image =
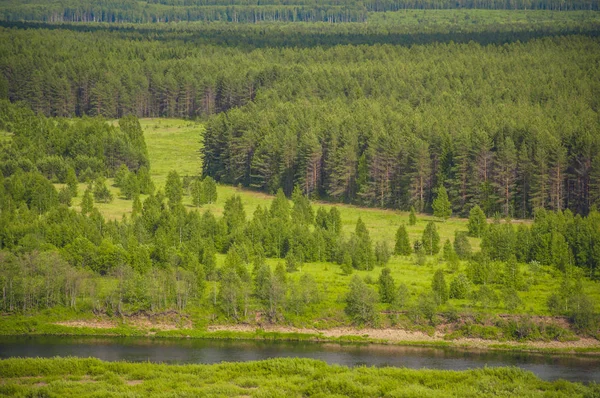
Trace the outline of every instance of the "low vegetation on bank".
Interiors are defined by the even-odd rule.
[[[228,363],[213,365],[169,365],[142,363],[105,362],[95,359],[10,359],[0,361],[0,395],[17,397],[44,396],[79,397],[89,395],[91,390],[95,396],[106,395],[148,396],[253,396],[341,396],[364,397],[382,396],[457,397],[521,396],[588,397],[600,394],[600,388],[597,384],[585,385],[563,381],[542,381],[531,373],[515,368],[487,368],[463,371],[416,370],[392,368],[347,367],[328,365],[323,362],[309,359],[272,359],[258,362]]]

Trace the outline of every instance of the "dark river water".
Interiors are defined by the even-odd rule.
[[[44,337],[0,337],[0,358],[19,357],[49,357],[60,356],[93,357],[108,361],[147,361],[161,363],[178,363],[182,364],[197,363],[208,364],[235,361],[252,361],[280,357],[312,358],[334,364],[349,366],[392,366],[396,367],[459,370],[487,367],[514,366],[531,371],[544,380],[562,379],[581,382],[600,382],[600,356],[563,356],[505,352],[479,351],[438,348],[388,346],[382,345],[345,345],[326,343],[206,340],[192,339],[107,338],[89,337]]]

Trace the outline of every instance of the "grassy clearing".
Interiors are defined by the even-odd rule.
[[[60,396],[64,397],[103,396],[241,396],[345,396],[362,397],[385,396],[445,397],[454,396],[525,396],[584,397],[600,393],[599,385],[585,385],[563,381],[548,382],[540,380],[533,373],[514,368],[487,368],[464,371],[414,370],[409,369],[360,367],[352,369],[309,359],[272,359],[258,362],[226,363],[211,365],[169,365],[142,363],[106,362],[95,359],[56,358],[52,359],[11,359],[0,361],[0,396]]]
[[[180,175],[196,175],[201,169],[200,157],[202,125],[194,122],[176,119],[141,119],[149,152],[152,176],[158,189],[163,188],[169,170],[177,170]],[[367,208],[349,205],[316,202],[313,207],[323,206],[328,209],[334,205],[340,210],[343,226],[343,232],[347,235],[354,231],[358,217],[362,218],[369,230],[373,242],[386,241],[393,248],[396,230],[400,224],[406,224],[411,241],[419,239],[427,223],[431,220],[435,221],[443,243],[447,239],[453,240],[455,231],[467,229],[467,219],[454,218],[441,222],[430,215],[419,214],[416,226],[408,226],[408,213],[394,210]],[[351,276],[344,276],[336,264],[326,263],[311,263],[303,265],[302,272],[312,274],[325,291],[325,299],[316,312],[290,320],[296,326],[313,325],[323,327],[337,326],[345,322],[343,311],[344,304],[343,299]],[[429,289],[434,272],[440,267],[446,269],[446,264],[437,257],[429,257],[426,266],[417,266],[413,257],[393,256],[389,264],[395,280],[408,286],[414,299],[422,290]],[[560,282],[559,275],[553,268],[543,267],[539,275],[526,274],[532,281],[529,291],[519,293],[524,304],[516,313],[547,314],[546,298],[558,289]],[[222,216],[225,201],[233,195],[240,195],[244,204],[247,216],[251,217],[257,206],[269,206],[273,196],[258,192],[220,184],[218,188],[218,199],[215,203],[201,207],[201,211],[209,210],[217,216]],[[110,186],[115,198],[110,204],[95,204],[108,219],[118,219],[131,212],[132,202],[118,197],[118,189]],[[460,311],[482,310],[472,306],[470,300],[451,300],[442,310],[454,307]],[[595,302],[600,302],[600,290],[596,282],[584,281],[584,289]],[[370,276],[374,282],[378,279],[380,268],[370,271],[360,271],[361,276]],[[489,314],[507,313],[506,308],[499,307],[484,310]],[[469,238],[474,251],[479,250],[480,239]],[[210,310],[204,308],[197,318],[198,322],[209,314]],[[191,208],[191,196],[184,196],[184,204]],[[82,197],[85,185],[81,183],[77,205]],[[454,277],[450,272],[446,272],[447,284]],[[274,267],[279,260],[271,259],[267,262]],[[459,272],[464,270],[466,264],[462,263]],[[225,259],[220,255],[218,259],[220,263]],[[316,318],[321,320],[314,324]]]

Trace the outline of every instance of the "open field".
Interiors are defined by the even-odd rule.
[[[52,359],[10,359],[0,361],[0,396],[51,396],[74,397],[107,395],[114,396],[241,396],[343,396],[366,397],[379,396],[458,397],[523,396],[584,397],[600,393],[598,385],[585,385],[563,381],[550,382],[542,381],[531,373],[515,368],[488,368],[464,371],[415,370],[392,368],[352,368],[328,365],[323,362],[309,359],[273,359],[259,362],[225,363],[214,365],[171,365],[140,363],[105,362],[95,359],[56,358]]]

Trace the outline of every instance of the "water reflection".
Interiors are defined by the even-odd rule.
[[[408,347],[381,345],[345,345],[328,343],[322,344],[305,342],[237,341],[215,340],[128,338],[35,336],[31,337],[0,337],[0,358],[15,357],[46,357],[61,356],[94,357],[107,361],[123,360],[174,363],[213,363],[237,361],[250,361],[281,357],[292,357],[311,358],[346,366],[389,366],[419,369],[425,368],[434,369],[461,370],[484,367],[505,366],[516,366],[533,372],[543,379],[549,380],[562,379],[585,382],[595,381],[600,383],[600,357],[588,356],[562,356],[524,353],[420,347]]]

